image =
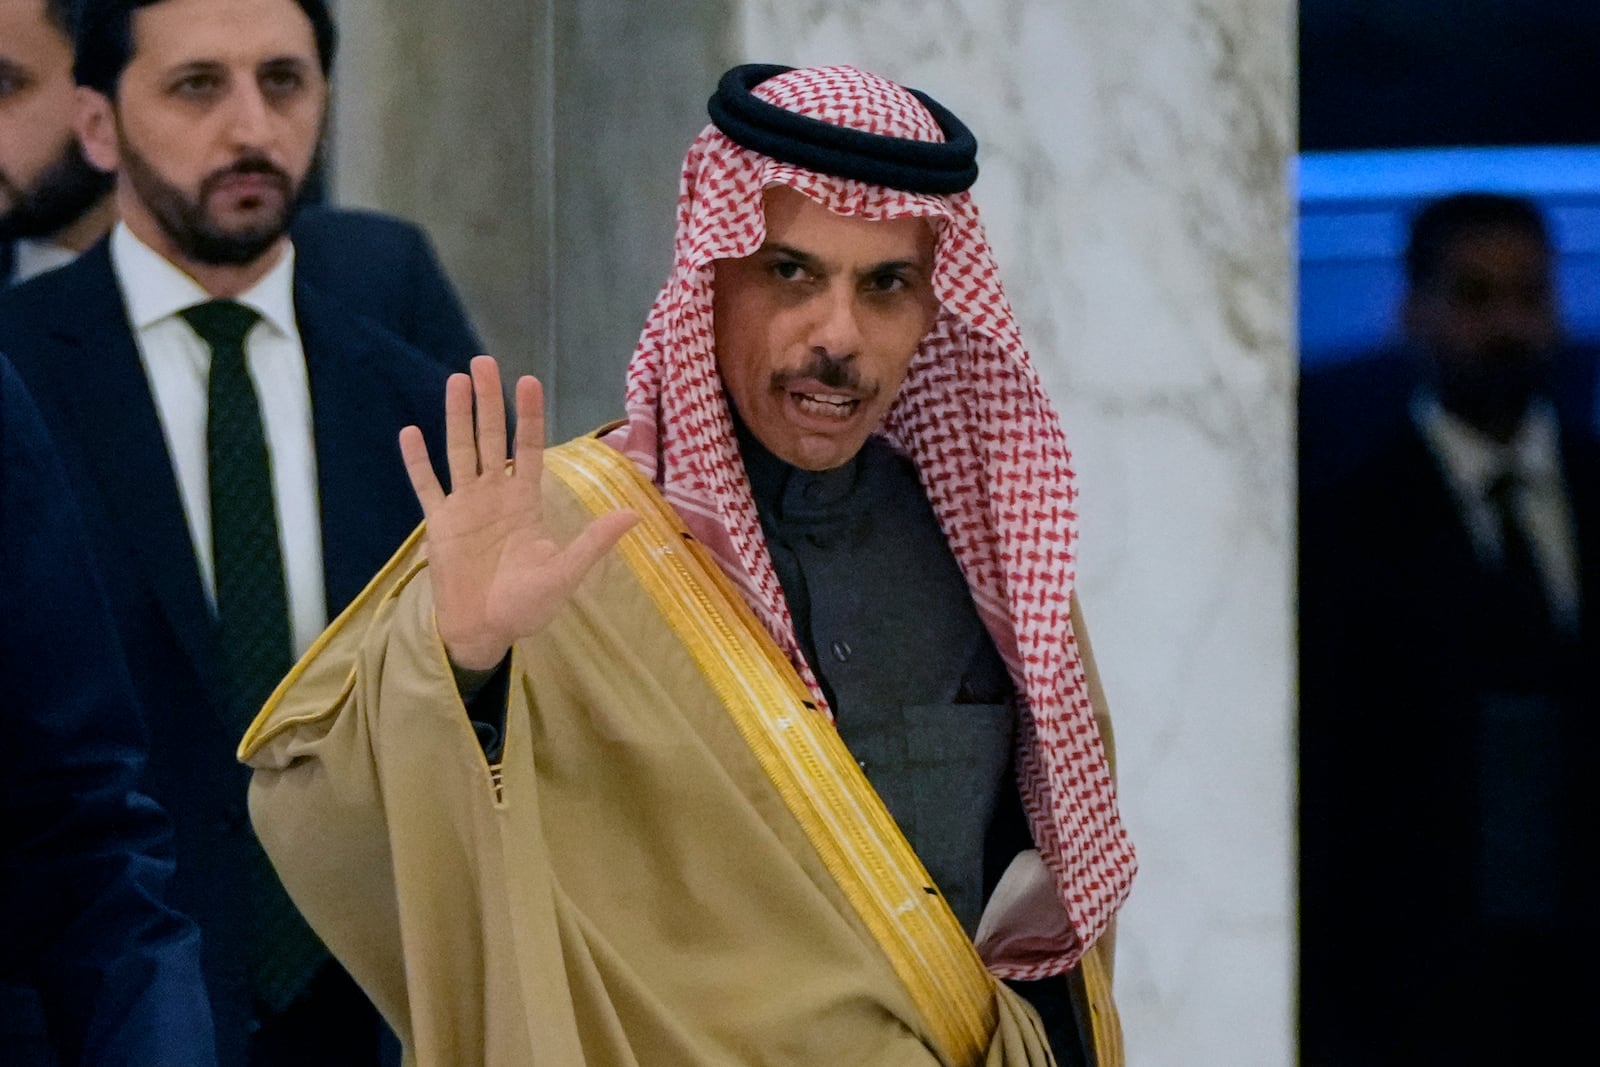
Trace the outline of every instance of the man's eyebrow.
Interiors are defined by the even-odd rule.
[[[858,273],[864,277],[889,272],[910,270],[927,271],[929,267],[916,259],[889,259],[867,266]],[[785,256],[809,267],[817,266],[822,262],[816,255],[780,242],[769,242],[764,244],[759,251],[764,254],[776,254]]]
[[[194,58],[176,62],[167,71],[167,77],[188,73],[224,71],[229,67],[228,61],[217,58]],[[310,66],[310,61],[305,57],[290,53],[270,57],[260,61],[256,69],[279,68],[304,68]]]
[[[201,72],[213,72],[226,69],[226,65],[223,61],[215,59],[198,58],[179,61],[167,69],[164,76],[169,78],[180,75]]]
[[[895,271],[912,270],[926,271],[929,266],[916,259],[895,259],[886,261],[867,267],[862,273],[871,274]]]
[[[778,242],[767,242],[762,245],[760,252],[767,254],[776,254],[783,255],[806,264],[813,264],[818,262],[817,257],[801,249]]]

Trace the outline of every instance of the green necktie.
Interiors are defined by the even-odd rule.
[[[257,312],[234,301],[214,300],[179,313],[211,350],[208,390],[207,442],[217,638],[227,686],[228,714],[240,736],[292,664],[293,650],[283,558],[278,531],[270,459],[257,395],[248,371],[244,340],[259,319]],[[280,1011],[292,1001],[327,957],[326,951],[291,903],[266,856],[258,847],[251,876],[251,902],[255,927],[251,971],[254,994],[269,1010]]]

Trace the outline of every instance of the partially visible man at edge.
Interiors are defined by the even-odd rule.
[[[0,0],[0,288],[69,262],[108,232],[115,216],[111,176],[92,166],[83,154],[74,132],[76,88],[72,75],[72,0]]]
[[[106,235],[117,217],[112,174],[100,171],[85,158],[74,128],[76,85],[73,75],[72,0],[0,0],[0,290],[72,261]],[[424,231],[407,221],[375,212],[305,205],[296,214],[292,227],[300,269],[316,280],[319,287],[365,317],[454,369],[464,369],[472,356],[484,350]]]
[[[446,390],[450,494],[440,488],[417,430],[400,441],[427,523],[275,694],[243,742],[257,829],[296,903],[374,998],[419,1064],[807,1064],[1098,1064],[1120,1064],[1120,1034],[1109,994],[1110,928],[1136,868],[1116,807],[1106,719],[1073,589],[1076,497],[1060,422],[1029,362],[970,195],[977,145],[958,119],[926,97],[856,69],[745,66],[725,75],[685,164],[674,267],[630,365],[625,423],[545,452],[539,383],[517,383],[515,456],[508,476],[498,369],[484,356]]]
[[[1419,369],[1394,422],[1346,475],[1300,493],[1300,1033],[1305,1067],[1386,1067],[1419,1063],[1559,1062],[1587,1033],[1587,1009],[1600,992],[1591,961],[1600,942],[1592,892],[1600,873],[1600,802],[1591,765],[1600,746],[1594,665],[1600,656],[1600,447],[1592,426],[1593,374],[1574,374],[1582,349],[1563,346],[1554,234],[1535,200],[1470,189],[1427,201],[1412,216],[1405,256],[1404,323]],[[1586,376],[1581,395],[1560,395]]]
[[[10,1067],[46,1062],[69,1067],[215,1067],[216,1060],[197,929],[167,904],[174,863],[171,825],[164,812],[138,788],[148,738],[72,494],[40,415],[9,362],[0,356],[0,665],[0,966],[0,1061]],[[23,1029],[10,1024],[25,1011],[8,999],[31,990],[46,1024]]]
[[[86,0],[80,5],[75,51],[80,141],[93,164],[116,174],[117,220],[110,235],[71,263],[0,293],[0,344],[34,397],[64,460],[151,733],[146,788],[173,818],[178,859],[171,899],[200,926],[220,1062],[226,1067],[366,1067],[397,1051],[372,1006],[299,917],[254,837],[246,810],[247,776],[233,752],[261,703],[332,618],[355,596],[423,516],[403,470],[370,457],[393,452],[396,433],[419,420],[442,442],[443,422],[437,399],[449,374],[439,362],[375,325],[306,276],[287,230],[323,136],[337,33],[325,0]]]

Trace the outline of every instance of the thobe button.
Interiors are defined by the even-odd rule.
[[[851,648],[845,641],[839,640],[834,640],[831,645],[831,651],[835,659],[840,663],[844,663],[848,662],[851,656]]]

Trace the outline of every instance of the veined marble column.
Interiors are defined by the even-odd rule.
[[[426,228],[488,349],[517,371],[545,373],[553,297],[545,268],[552,239],[549,152],[553,71],[543,36],[549,17],[546,0],[470,5],[419,4],[404,0],[337,0],[341,50],[334,70],[328,158],[330,199],[341,205],[376,208],[406,217]]]
[[[848,61],[928,92],[962,117],[979,137],[981,176],[974,190],[1030,349],[1061,409],[1082,485],[1081,594],[1116,722],[1121,807],[1141,857],[1141,870],[1120,924],[1116,980],[1131,1065],[1279,1067],[1293,1063],[1293,1002],[1292,303],[1287,155],[1293,150],[1293,9],[1288,0],[1132,0],[1112,5],[1038,0],[853,3],[750,0],[741,4],[740,60],[805,65]]]

